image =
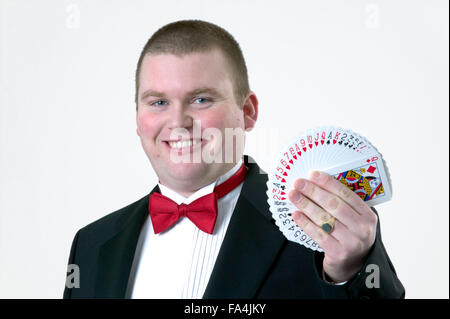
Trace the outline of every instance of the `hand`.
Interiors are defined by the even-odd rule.
[[[375,240],[376,234],[377,216],[361,198],[343,184],[326,173],[316,171],[311,173],[311,181],[304,179],[295,180],[294,187],[289,193],[288,199],[300,210],[292,214],[293,219],[301,229],[320,245],[324,252],[323,268],[326,274],[335,282],[347,281],[363,267],[366,257]],[[320,226],[329,221],[333,216],[335,220],[334,228],[331,233],[326,233]]]

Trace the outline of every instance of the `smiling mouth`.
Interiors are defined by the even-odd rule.
[[[199,139],[190,139],[190,140],[170,141],[165,141],[166,145],[167,145],[172,149],[176,149],[180,150],[185,148],[189,148],[206,141],[207,140]]]

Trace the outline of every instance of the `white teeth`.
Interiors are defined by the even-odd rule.
[[[198,143],[198,141],[196,140],[184,140],[186,141],[169,142],[170,147],[173,148],[181,148],[190,147]]]

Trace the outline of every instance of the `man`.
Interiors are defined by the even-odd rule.
[[[271,218],[266,197],[267,175],[261,173],[257,164],[249,156],[242,156],[245,133],[253,128],[258,116],[258,99],[249,88],[245,63],[239,46],[232,36],[218,26],[202,21],[179,21],[163,27],[150,38],[141,53],[136,72],[136,111],[137,133],[144,149],[160,181],[149,195],[79,230],[74,239],[68,264],[76,264],[80,270],[80,288],[65,288],[64,298],[365,298],[404,298],[404,289],[397,276],[382,243],[377,215],[356,195],[324,173],[315,172],[310,180],[298,179],[288,197],[300,210],[292,215],[295,222],[323,248],[324,253],[315,252],[285,239]],[[318,226],[331,219],[336,221],[328,234]],[[233,135],[228,139],[231,128]]]

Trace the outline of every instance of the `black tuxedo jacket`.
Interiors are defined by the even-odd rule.
[[[275,224],[268,207],[266,191],[267,174],[263,174],[258,165],[249,157],[244,156],[245,163],[248,168],[248,173],[232,216],[203,298],[387,298],[403,298],[405,293],[404,288],[398,278],[381,240],[380,228],[378,223],[376,240],[361,271],[344,285],[333,285],[323,281],[321,276],[323,253],[319,253],[287,240]],[[64,298],[125,298],[127,286],[140,231],[148,214],[148,195],[134,203],[102,218],[78,231],[73,242],[68,263],[78,265],[80,270],[80,288],[64,288]],[[377,265],[379,270],[379,289],[366,284],[366,277],[374,274],[372,268],[365,268],[371,264]],[[151,192],[157,191],[157,186]],[[373,282],[372,277],[367,280]]]

